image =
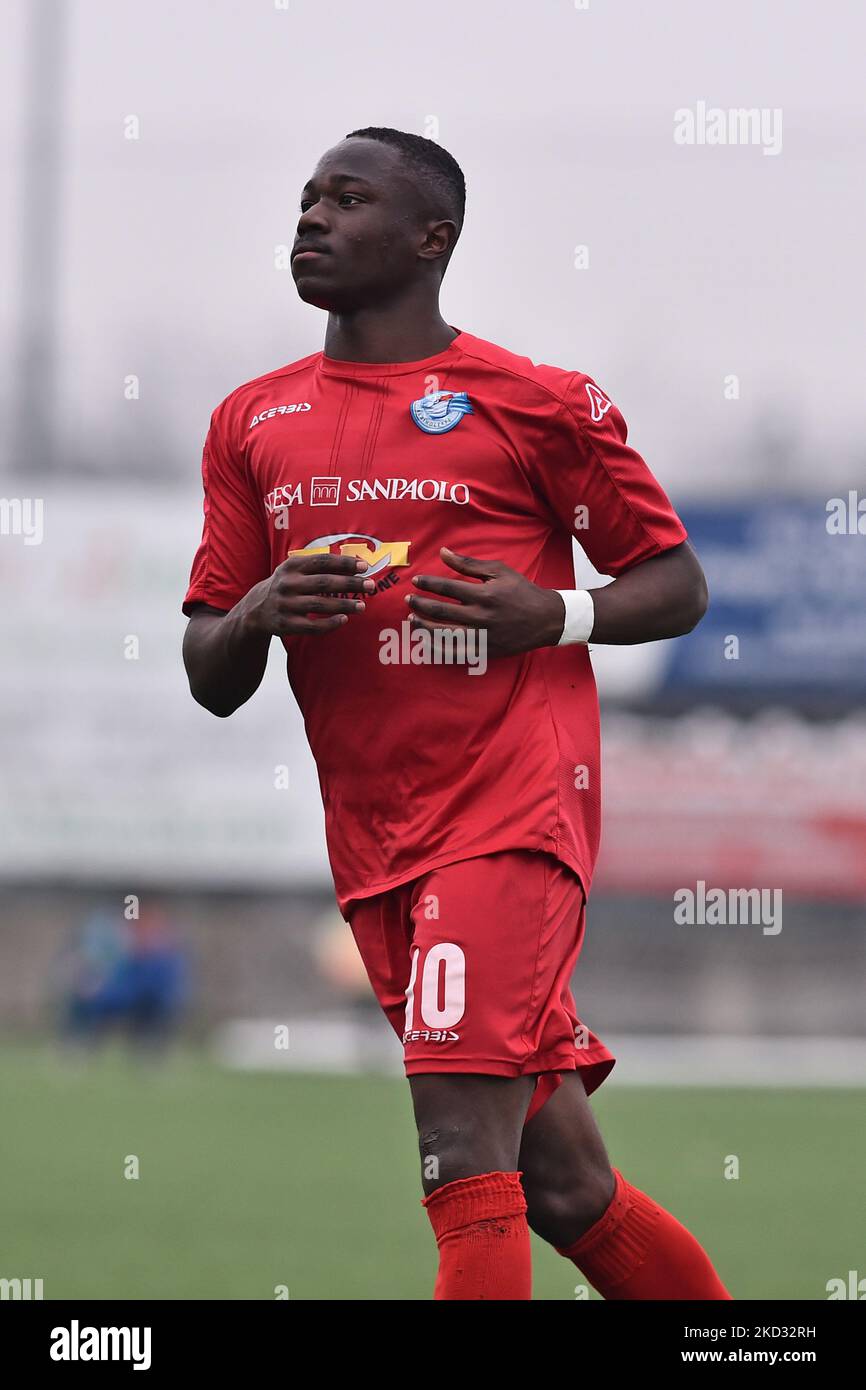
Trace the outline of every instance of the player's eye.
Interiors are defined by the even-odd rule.
[[[299,206],[299,209],[302,214],[305,212],[313,205],[312,200],[308,199],[302,199]]]
[[[345,205],[346,200],[350,200],[353,202],[363,202],[363,199],[358,195],[347,193],[340,194],[340,205]]]

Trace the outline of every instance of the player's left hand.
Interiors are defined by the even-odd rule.
[[[442,596],[444,602],[413,593],[406,600],[412,611],[411,626],[433,632],[442,627],[479,629],[486,633],[487,653],[489,657],[509,656],[557,643],[562,633],[565,617],[565,604],[556,590],[539,587],[502,562],[477,559],[460,555],[443,546],[439,552],[446,566],[467,578],[463,580],[421,574],[412,578],[416,589]]]

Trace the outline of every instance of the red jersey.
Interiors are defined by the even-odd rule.
[[[599,714],[594,678],[586,646],[553,647],[490,661],[482,675],[467,666],[383,659],[384,644],[407,653],[406,601],[415,573],[455,576],[438,555],[443,544],[464,555],[502,561],[542,587],[574,588],[572,537],[576,536],[597,571],[612,576],[685,540],[686,531],[643,459],[627,444],[623,416],[591,379],[581,373],[539,364],[461,331],[443,351],[422,361],[380,364],[344,362],[316,353],[237,388],[214,412],[203,453],[204,527],[183,611],[200,602],[227,611],[292,552],[328,550],[365,557],[377,588],[363,611],[326,637],[285,637],[289,682],[303,714],[323,796],[329,854],[340,907],[393,887],[444,864],[508,849],[549,851],[577,873],[588,892],[600,837]]]

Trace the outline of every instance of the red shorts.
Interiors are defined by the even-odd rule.
[[[514,850],[464,860],[428,871],[413,881],[353,904],[350,910],[351,928],[378,1001],[403,1044],[406,1075],[445,1072],[490,1074],[511,1077],[579,1070],[587,1093],[596,1089],[614,1067],[615,1057],[578,1018],[569,984],[584,939],[585,898],[579,878],[549,853]],[[559,1075],[546,1078],[547,1093],[559,1084]]]

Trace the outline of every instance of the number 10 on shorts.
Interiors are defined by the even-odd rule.
[[[417,989],[422,951],[418,947],[413,951],[410,977],[406,992],[406,1012],[403,1042],[428,1041],[435,1042],[458,1041],[460,1036],[454,1030],[465,1012],[465,957],[461,948],[454,943],[445,942],[434,945],[427,949],[420,972],[420,1000]]]

